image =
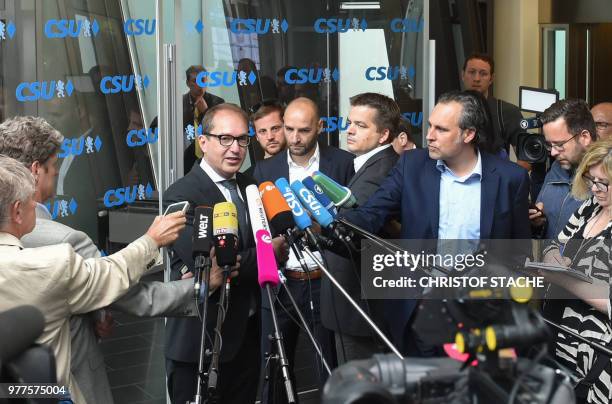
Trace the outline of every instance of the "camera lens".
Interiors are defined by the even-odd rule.
[[[525,151],[526,155],[531,159],[529,160],[537,161],[545,157],[546,154],[546,150],[543,143],[543,139],[537,135],[533,135],[528,138],[525,143]]]

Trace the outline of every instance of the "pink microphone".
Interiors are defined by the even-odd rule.
[[[258,280],[259,284],[262,288],[268,285],[275,287],[280,282],[278,273],[278,269],[272,245],[270,232],[265,229],[259,229],[256,234],[256,248],[258,271]]]

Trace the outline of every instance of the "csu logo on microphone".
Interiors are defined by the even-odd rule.
[[[65,82],[62,80],[52,81],[26,82],[19,83],[16,89],[15,94],[18,101],[22,102],[42,100],[49,100],[55,97],[58,98],[63,98],[71,96],[74,91],[74,86],[71,80]]]
[[[351,29],[354,31],[365,31],[367,28],[367,22],[365,19],[351,18],[347,18],[343,19],[339,18],[332,18],[328,19],[322,18],[316,19],[313,25],[315,32],[320,33],[344,33]]]
[[[126,140],[128,147],[136,147],[157,142],[158,138],[158,128],[144,128],[140,129],[135,129],[131,130],[127,133]]]
[[[91,21],[87,19],[71,20],[62,19],[62,20],[51,19],[46,22],[44,28],[44,33],[47,38],[63,38],[70,37],[75,38],[80,36],[83,37],[89,37],[96,36],[99,31],[99,23],[94,19]]]
[[[58,154],[58,158],[64,158],[71,155],[78,156],[82,154],[84,149],[86,154],[91,154],[100,151],[102,146],[102,142],[99,136],[96,136],[95,139],[90,136],[82,136],[75,139],[67,139],[66,137],[60,146],[60,151]]]
[[[339,79],[339,72],[336,67],[332,70],[328,67],[324,68],[302,68],[298,69],[296,68],[288,69],[285,74],[285,82],[289,84],[298,84],[311,83],[316,84],[322,82],[328,83],[332,81],[337,82]]]
[[[294,216],[300,216],[304,214],[304,212],[299,202],[296,198],[293,192],[288,188],[283,192],[283,196],[285,199],[290,208],[291,209]]]
[[[414,80],[415,76],[415,68],[412,66],[406,67],[408,66],[370,66],[365,71],[365,77],[368,81],[381,80],[395,80],[399,78],[402,80]]]
[[[390,21],[390,27],[391,31],[396,33],[415,32],[415,33],[422,32],[424,27],[424,19],[419,19],[419,20],[412,18],[408,18],[404,19],[400,18],[395,18]]]
[[[299,193],[300,199],[306,204],[308,205],[309,209],[317,214],[317,215],[322,213],[319,211],[323,209],[323,207],[316,198],[309,190],[305,188],[300,188]]]
[[[198,238],[200,239],[204,239],[208,237],[208,231],[209,219],[207,215],[201,214],[200,215],[198,230]]]
[[[141,184],[128,187],[112,189],[108,190],[104,195],[103,203],[105,207],[109,208],[122,205],[125,203],[130,204],[137,200],[143,200],[151,197],[153,193],[153,189],[148,182],[146,186]]]
[[[230,19],[230,32],[237,34],[257,34],[261,35],[270,32],[270,28],[272,34],[278,34],[287,32],[289,25],[286,19],[281,20],[277,18],[269,19],[243,19],[237,18],[235,19]]]
[[[128,19],[124,24],[124,33],[129,36],[152,35],[155,33],[156,27],[156,19]]]
[[[129,75],[104,76],[100,82],[100,89],[102,93],[107,94],[111,93],[128,92],[132,91],[134,88],[139,89],[146,89],[151,81],[147,75],[142,76],[131,74]]]

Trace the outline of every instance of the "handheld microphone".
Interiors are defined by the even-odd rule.
[[[266,216],[273,231],[271,233],[272,235],[277,236],[281,234],[286,234],[288,230],[295,228],[295,223],[291,209],[277,187],[272,182],[268,181],[261,184],[260,183],[259,190]]]
[[[348,208],[357,207],[357,200],[352,194],[349,188],[342,186],[332,179],[319,171],[315,171],[312,176],[315,183],[321,187],[326,195],[332,200],[337,207],[341,207]]]
[[[306,206],[315,219],[322,227],[327,228],[333,222],[333,218],[329,212],[324,208],[312,192],[306,188],[302,182],[298,180],[291,182],[291,188],[298,197],[304,206]]]
[[[253,235],[255,240],[258,231],[263,229],[270,233],[270,228],[262,200],[257,186],[253,184],[246,187],[246,199]]]
[[[212,226],[213,208],[206,206],[199,206],[194,209],[193,232],[193,240],[192,244],[194,261],[195,280],[194,287],[194,293],[196,300],[199,296],[199,292],[201,287],[202,275],[202,271],[207,271],[210,267],[210,250],[213,244],[212,231]]]
[[[43,333],[45,322],[42,312],[33,306],[27,305],[23,306],[18,306],[0,313],[0,342],[0,363],[4,364],[27,349]]]
[[[230,202],[222,202],[214,205],[213,214],[213,234],[217,263],[221,267],[230,267],[235,265],[237,260],[238,240],[238,228],[237,211],[235,205]]]
[[[290,186],[288,182],[285,178],[279,178],[275,183],[277,188],[278,188],[286,202],[290,208],[294,219],[296,224],[300,230],[305,230],[312,226],[312,222],[298,198],[293,191]]]
[[[278,269],[271,241],[271,236],[268,230],[262,229],[257,231],[255,238],[256,240],[256,249],[258,272],[258,282],[261,288],[269,286],[274,287],[278,285],[279,281]]]
[[[317,185],[311,177],[307,177],[302,180],[303,184],[314,194],[317,199],[332,216],[335,219],[337,215],[337,209],[333,202],[324,192],[319,185]]]

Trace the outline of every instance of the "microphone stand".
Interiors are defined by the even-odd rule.
[[[279,329],[276,312],[270,284],[265,284],[271,312],[274,330],[274,334],[272,337],[276,344],[277,354],[274,358],[280,362],[280,366],[287,396],[288,403],[293,404],[296,402],[295,395],[291,381],[289,371],[289,364],[283,344],[283,339]]]
[[[401,359],[403,359],[403,357],[399,351],[361,308],[352,298],[333,276],[320,260],[314,255],[308,246],[304,246],[304,251],[319,267],[336,287],[369,325],[378,335],[392,352]]]
[[[229,290],[230,284],[228,281],[231,268],[228,264],[223,269],[223,280],[220,287],[221,288],[218,306],[217,320],[215,328],[215,337],[213,346],[211,363],[210,363],[208,375],[208,395],[209,399],[214,396],[217,389],[217,386],[219,374],[219,363],[221,344],[221,330],[225,319],[226,311],[226,297],[229,297]]]
[[[206,342],[206,322],[208,306],[208,300],[211,262],[210,257],[200,255],[196,257],[195,264],[196,271],[204,273],[203,306],[203,312],[201,316],[202,323],[201,334],[199,360],[198,370],[197,389],[194,401],[187,403],[190,404],[202,404],[203,400],[202,391],[204,380],[208,375],[204,371],[205,358],[206,352],[205,348]],[[195,285],[196,295],[195,293],[196,307],[199,305],[200,283],[201,276],[197,276],[198,280]]]

